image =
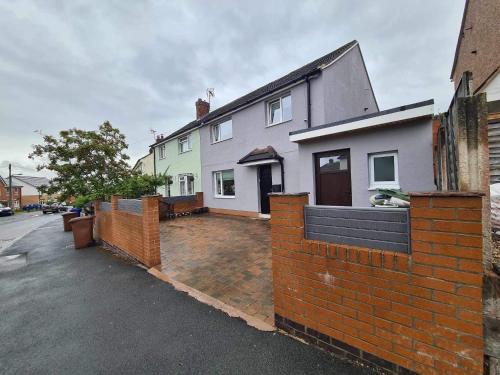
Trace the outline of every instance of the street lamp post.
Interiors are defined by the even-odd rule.
[[[12,203],[13,203],[12,198],[12,176],[11,169],[11,165],[9,162],[9,197],[8,206],[11,208],[13,208]]]

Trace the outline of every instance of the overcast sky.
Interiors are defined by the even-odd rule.
[[[94,129],[106,119],[126,134],[132,161],[147,153],[153,138],[150,129],[166,134],[184,125],[195,117],[194,101],[199,97],[205,98],[206,87],[214,87],[216,95],[211,108],[216,108],[325,54],[354,39],[359,42],[380,108],[385,109],[431,98],[436,100],[436,111],[446,111],[453,91],[449,78],[465,0],[404,0],[247,1],[95,1],[21,1],[0,0],[0,174],[5,175],[8,160],[14,164],[16,172],[35,175],[34,163],[27,158],[33,144],[41,140],[35,129],[49,135],[70,127]]]

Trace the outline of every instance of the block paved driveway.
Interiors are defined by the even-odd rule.
[[[270,223],[266,220],[262,220],[224,215],[203,214],[182,217],[160,222],[162,257],[162,272],[171,278],[223,302],[255,318],[274,326],[272,284]]]
[[[72,234],[62,232],[62,224],[58,221],[41,227],[17,242],[0,255],[27,253],[27,266],[11,271],[0,271],[0,374],[194,374],[370,374],[369,370],[331,356],[317,349],[278,333],[262,332],[248,326],[243,322],[199,302],[150,275],[145,270],[124,262],[107,252],[95,247],[77,251],[72,248]]]

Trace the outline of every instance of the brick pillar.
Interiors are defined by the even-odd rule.
[[[269,193],[270,200],[271,216],[272,256],[273,286],[274,296],[274,306],[275,314],[282,316],[290,316],[289,308],[284,308],[286,303],[282,291],[286,290],[289,286],[289,270],[286,270],[287,264],[286,258],[290,252],[297,252],[302,250],[302,241],[304,237],[304,207],[308,202],[308,197],[309,193],[298,193],[294,194],[280,193]]]
[[[203,201],[203,192],[197,192],[196,195],[196,207],[203,207],[204,202]]]
[[[159,212],[159,195],[154,195],[152,196],[143,196],[142,199],[143,212],[142,213],[143,235],[144,263],[149,267],[155,266],[161,263],[160,246]]]
[[[101,230],[100,225],[101,227],[100,218],[100,201],[96,200],[95,202],[94,200],[94,217],[95,215],[94,224],[94,233],[93,233],[95,241],[99,242],[101,238]]]
[[[111,211],[114,212],[118,210],[118,200],[122,198],[122,196],[118,195],[112,195],[111,198]]]
[[[483,364],[482,273],[482,194],[459,192],[438,192],[432,193],[411,194],[412,278],[411,276],[412,298],[411,304],[427,314],[413,317],[413,329],[431,334],[431,339],[424,341],[417,340],[414,344],[414,350],[420,357],[417,372],[426,373],[482,373]]]

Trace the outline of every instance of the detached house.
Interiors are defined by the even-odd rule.
[[[23,205],[30,204],[46,203],[48,201],[56,198],[55,196],[47,195],[46,193],[42,193],[42,186],[49,186],[49,180],[45,177],[30,176],[20,175],[13,175],[12,179],[13,183],[21,187],[22,185]]]

